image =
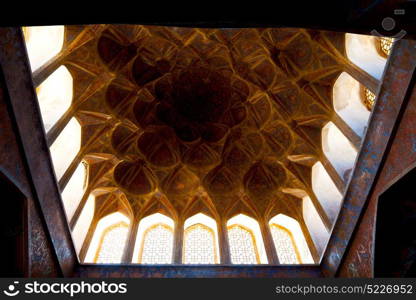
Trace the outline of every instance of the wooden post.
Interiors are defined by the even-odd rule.
[[[226,224],[226,220],[221,219],[219,223],[218,232],[219,241],[220,263],[228,265],[231,264],[231,256],[228,237],[228,233]]]
[[[267,223],[263,218],[259,222],[262,235],[266,253],[268,260],[268,264],[274,265],[278,265],[279,261],[273,239],[270,229],[269,225]]]
[[[184,220],[180,217],[175,227],[174,232],[173,256],[173,263],[176,264],[180,264],[182,263],[183,245],[184,225]]]
[[[135,217],[129,229],[129,233],[126,242],[122,259],[121,263],[129,263],[133,262],[133,258],[134,250],[136,242],[138,228],[139,222]]]

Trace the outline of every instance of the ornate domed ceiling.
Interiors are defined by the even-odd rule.
[[[89,189],[102,191],[96,197],[103,214],[115,207],[121,207],[134,216],[142,216],[160,210],[176,218],[202,211],[221,219],[239,211],[262,219],[280,212],[301,220],[301,197],[311,193],[311,166],[318,160],[325,161],[321,144],[321,129],[329,121],[335,121],[331,96],[333,83],[343,69],[344,53],[344,34],[321,32],[298,29],[205,29],[128,25],[67,26],[67,42],[70,46],[64,62],[74,78],[74,100],[72,110],[82,127],[82,154],[89,165]]]

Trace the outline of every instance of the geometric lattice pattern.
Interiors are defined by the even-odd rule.
[[[385,37],[381,37],[380,40],[380,47],[383,52],[386,56],[389,56],[394,42],[393,38]]]
[[[245,228],[239,225],[233,225],[228,228],[228,234],[230,250],[231,260],[232,264],[259,264],[260,260],[255,242],[254,236],[251,230]]]
[[[279,264],[297,264],[301,263],[300,260],[297,249],[293,240],[292,234],[282,227],[272,224],[270,227],[277,254],[279,259]]]
[[[185,230],[184,239],[184,252],[183,263],[188,264],[213,264],[218,263],[215,250],[215,238],[213,230],[206,226],[201,224],[196,224],[189,227]]]
[[[376,97],[377,96],[368,89],[366,88],[365,87],[364,92],[365,96],[363,100],[363,102],[366,107],[369,111],[371,111],[374,105]]]
[[[103,232],[101,239],[94,262],[97,263],[120,263],[123,253],[124,248],[128,233],[128,226],[125,222],[121,222],[109,227]]]
[[[143,264],[168,264],[172,263],[173,247],[173,229],[167,225],[159,223],[153,226],[147,230],[144,234],[143,242],[142,246],[141,259],[138,261]]]

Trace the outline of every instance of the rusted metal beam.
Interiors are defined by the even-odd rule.
[[[344,277],[374,277],[374,269],[377,268],[376,263],[374,259],[378,250],[374,247],[377,242],[374,233],[377,229],[375,219],[378,215],[378,210],[379,198],[386,191],[400,180],[416,167],[416,153],[415,149],[416,141],[416,86],[413,84],[413,90],[409,100],[406,104],[405,110],[402,117],[391,146],[388,151],[387,157],[381,171],[364,212],[363,216],[359,221],[353,235],[347,252],[341,266],[337,272],[337,276]],[[407,194],[404,190],[402,194]]]
[[[9,95],[10,106],[16,122],[18,134],[23,150],[23,157],[26,162],[35,198],[39,203],[53,246],[57,258],[63,275],[70,276],[77,260],[69,229],[65,219],[65,215],[56,179],[54,175],[52,162],[46,140],[38,102],[33,85],[29,63],[21,29],[17,27],[0,28],[0,62]]]
[[[321,265],[322,271],[325,276],[334,276],[338,269],[349,244],[350,240],[378,174],[396,126],[404,103],[409,96],[409,90],[415,79],[416,59],[416,41],[402,39],[396,42],[391,54],[379,93],[377,102],[374,108],[371,120],[350,182],[347,188],[340,214],[336,223],[323,259]]]

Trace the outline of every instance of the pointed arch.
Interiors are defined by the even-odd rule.
[[[71,119],[52,145],[51,144],[50,150],[51,156],[55,171],[56,176],[58,180],[61,178],[74,159],[78,153],[81,147],[81,126],[76,118],[71,118]],[[68,141],[72,141],[69,144]]]
[[[269,224],[278,257],[281,264],[313,264],[314,261],[298,221],[283,214],[279,214],[270,219]]]
[[[219,215],[214,203],[210,195],[205,191],[203,187],[200,187],[195,193],[195,194],[190,202],[189,200],[182,214],[185,219],[187,219],[195,215],[200,213],[205,215],[213,219],[219,219]]]
[[[386,63],[386,58],[382,56],[379,50],[379,45],[380,41],[378,37],[374,36],[364,35],[358,34],[346,33],[345,37],[345,41],[346,53],[349,60],[357,66],[365,71],[376,79],[380,80],[383,74]]]
[[[305,196],[302,200],[302,212],[303,218],[312,240],[316,248],[318,254],[321,258],[325,249],[330,236],[330,233],[327,229],[317,211],[312,201],[309,196]]]
[[[91,193],[88,197],[86,202],[82,210],[72,231],[72,234],[75,248],[77,253],[79,254],[81,250],[86,237],[94,217],[95,209],[95,196]]]
[[[94,189],[94,193],[96,197],[97,203],[97,215],[100,219],[112,213],[119,212],[125,215],[130,219],[132,219],[134,214],[131,204],[128,199],[125,193],[117,187],[106,186],[104,187],[98,187]]]
[[[119,212],[115,212],[102,218],[97,225],[86,256],[84,262],[95,263],[120,263],[123,255],[124,249],[127,239],[130,220],[127,216]]]
[[[322,128],[322,148],[324,153],[335,169],[343,180],[347,182],[349,172],[353,167],[357,155],[357,151],[352,144],[344,135],[333,122],[329,122]]]
[[[312,189],[318,200],[320,202],[332,224],[334,223],[340,209],[342,199],[342,195],[320,161],[318,161],[313,165],[312,170]]]
[[[133,254],[133,263],[150,264],[171,264],[173,257],[173,243],[174,221],[170,218],[160,213],[156,213],[142,219],[139,224]]]
[[[29,60],[31,66],[32,72],[36,71],[40,67],[59,53],[62,49],[64,43],[65,27],[62,25],[55,26],[38,26],[24,27],[22,28]]]
[[[348,125],[358,136],[363,137],[370,117],[370,112],[365,105],[363,87],[359,82],[347,73],[343,71],[339,76],[335,82],[333,88],[333,104],[335,111]]]
[[[140,214],[143,218],[148,216],[160,214],[160,215],[168,217],[170,219],[174,220],[173,222],[178,220],[178,214],[176,209],[168,199],[164,193],[160,192],[157,187],[154,192],[146,197],[147,200],[141,209],[141,214]]]
[[[220,261],[219,257],[218,234],[217,225],[215,220],[201,213],[199,213],[187,219],[184,224],[184,235],[183,258],[183,263],[188,264],[216,264]]]
[[[36,90],[38,100],[41,112],[43,123],[47,133],[70,107],[73,99],[73,78],[71,74],[65,66],[60,66],[57,70],[52,73]]]
[[[65,210],[68,222],[71,220],[83,196],[85,191],[88,184],[88,165],[85,161],[81,161],[76,169],[73,174],[71,178],[63,190],[61,195]]]
[[[228,236],[231,258],[231,262],[234,264],[267,264],[268,262],[260,227],[256,220],[240,213],[239,215],[235,216],[228,220],[227,225]]]

